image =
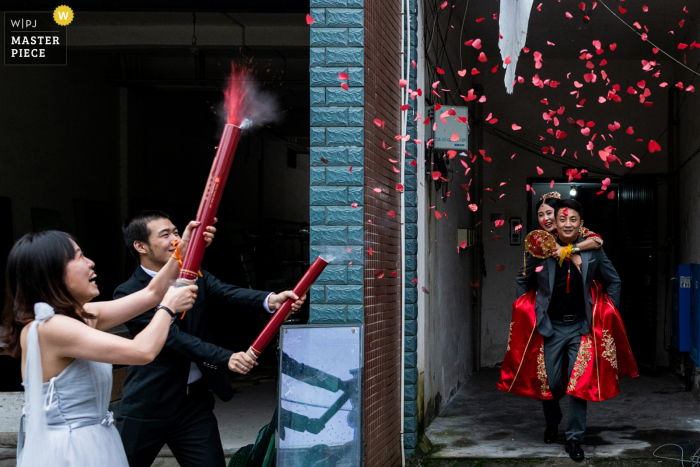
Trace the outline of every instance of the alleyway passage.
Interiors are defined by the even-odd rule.
[[[545,425],[540,402],[500,392],[496,388],[500,371],[490,368],[474,375],[464,383],[454,398],[425,431],[433,446],[429,458],[524,458],[569,457],[564,451],[564,422],[560,426],[560,436],[557,444],[545,445],[542,440]],[[658,446],[669,443],[682,446],[687,459],[700,448],[700,402],[689,392],[685,392],[683,382],[671,374],[621,380],[621,394],[612,400],[588,404],[588,426],[583,446],[587,457],[648,458]],[[681,457],[679,448],[668,447],[659,452],[671,457]],[[562,402],[562,411],[566,415],[568,408],[568,395]]]

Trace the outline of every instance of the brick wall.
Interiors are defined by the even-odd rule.
[[[401,318],[401,293],[400,194],[396,189],[400,176],[389,159],[400,160],[399,146],[394,137],[400,133],[400,76],[401,0],[311,0],[310,70],[311,100],[311,174],[310,178],[311,260],[324,251],[336,257],[310,291],[310,323],[365,322],[364,400],[364,426],[365,466],[397,466],[401,464],[400,422]],[[409,156],[406,165],[407,219],[414,227],[407,230],[407,254],[415,255],[415,199],[416,181],[415,166]],[[415,304],[415,256],[409,256],[407,262],[407,303]],[[415,333],[411,333],[408,327],[407,349],[414,352],[407,360],[407,367],[415,368]],[[415,380],[407,388],[408,400],[415,406]],[[349,74],[348,90],[341,89],[340,72]],[[415,157],[415,143],[407,143],[407,151]],[[408,318],[415,317],[415,305],[408,305]],[[384,129],[374,125],[375,117],[385,121]],[[416,423],[410,412],[407,421],[409,428]],[[406,447],[416,446],[414,437]],[[407,377],[412,378],[411,369],[407,369]],[[382,142],[393,149],[383,149]],[[393,209],[395,217],[387,215]]]
[[[407,123],[407,132],[411,137],[411,141],[406,143],[407,161],[405,179],[405,252],[405,309],[404,376],[404,448],[407,459],[414,453],[417,442],[418,418],[417,395],[418,391],[417,348],[417,285],[414,281],[417,277],[417,251],[418,247],[417,206],[417,189],[418,177],[414,163],[418,150],[415,140],[418,136],[417,125],[423,121],[414,121],[417,114],[417,100],[410,100],[409,105]],[[417,0],[409,0],[410,29],[404,31],[405,46],[409,59],[418,61],[418,42],[417,29],[418,21]],[[417,81],[417,69],[411,66],[408,78],[408,87],[416,91],[419,87]]]
[[[311,147],[310,154],[310,256],[312,261],[323,252],[335,257],[310,291],[310,323],[363,323],[363,193],[364,177],[363,162],[364,88],[363,53],[364,21],[362,0],[311,0],[310,14],[314,19],[310,32],[310,126]],[[340,87],[339,72],[348,73],[348,91]]]
[[[393,136],[400,135],[400,90],[398,85],[400,77],[401,2],[396,0],[365,0],[365,116],[364,131],[365,147],[364,202],[365,206],[364,219],[365,270],[364,276],[365,354],[365,407],[364,411],[365,461],[367,466],[395,466],[401,464],[400,425],[401,315],[400,285],[401,277],[400,221],[402,215],[400,207],[400,193],[395,190],[401,176],[392,169],[399,164],[392,164],[389,159],[400,160],[399,145]],[[385,122],[383,129],[373,123],[376,117]],[[382,146],[383,142],[394,149],[386,150]],[[395,218],[386,214],[391,210],[396,213]],[[382,193],[375,193],[374,188],[380,188]]]

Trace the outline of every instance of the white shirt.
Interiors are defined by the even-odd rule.
[[[198,380],[202,377],[202,373],[195,362],[191,362],[190,366],[190,370],[187,385],[191,384]],[[274,311],[269,308],[269,298],[274,294],[270,293],[265,299],[263,305],[264,309],[269,313],[274,313]],[[158,272],[148,269],[141,265],[141,267],[150,277],[155,277]]]

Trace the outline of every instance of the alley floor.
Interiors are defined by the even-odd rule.
[[[499,378],[499,369],[488,369],[471,376],[428,428],[426,434],[433,447],[427,459],[439,460],[466,458],[569,458],[564,449],[565,420],[568,408],[568,396],[561,402],[565,418],[560,427],[560,435],[557,444],[547,445],[542,440],[545,426],[541,402],[500,392],[495,388]],[[700,402],[689,392],[685,392],[683,382],[671,373],[621,380],[621,392],[616,398],[600,403],[588,403],[587,429],[583,447],[588,458],[651,458],[655,449],[664,444],[680,445],[687,461],[700,447]],[[658,455],[680,459],[681,448],[669,446],[658,451]]]
[[[237,378],[233,384],[236,394],[230,402],[223,402],[217,398],[214,413],[217,418],[222,444],[227,462],[231,455],[235,454],[241,447],[254,443],[260,430],[271,421],[277,402],[277,380],[271,375],[267,375],[263,371],[257,374]],[[169,448],[165,445],[152,467],[174,467],[178,465]],[[262,378],[258,375],[262,373]]]

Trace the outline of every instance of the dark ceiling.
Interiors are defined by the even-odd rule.
[[[255,12],[259,11],[272,12],[309,12],[309,0],[180,0],[170,0],[166,2],[159,0],[75,0],[70,2],[70,7],[77,11],[196,11],[200,12],[207,11],[234,11],[239,12],[246,11]],[[57,3],[53,1],[39,0],[26,1],[16,0],[0,0],[0,9],[19,11],[49,11],[55,9]]]

